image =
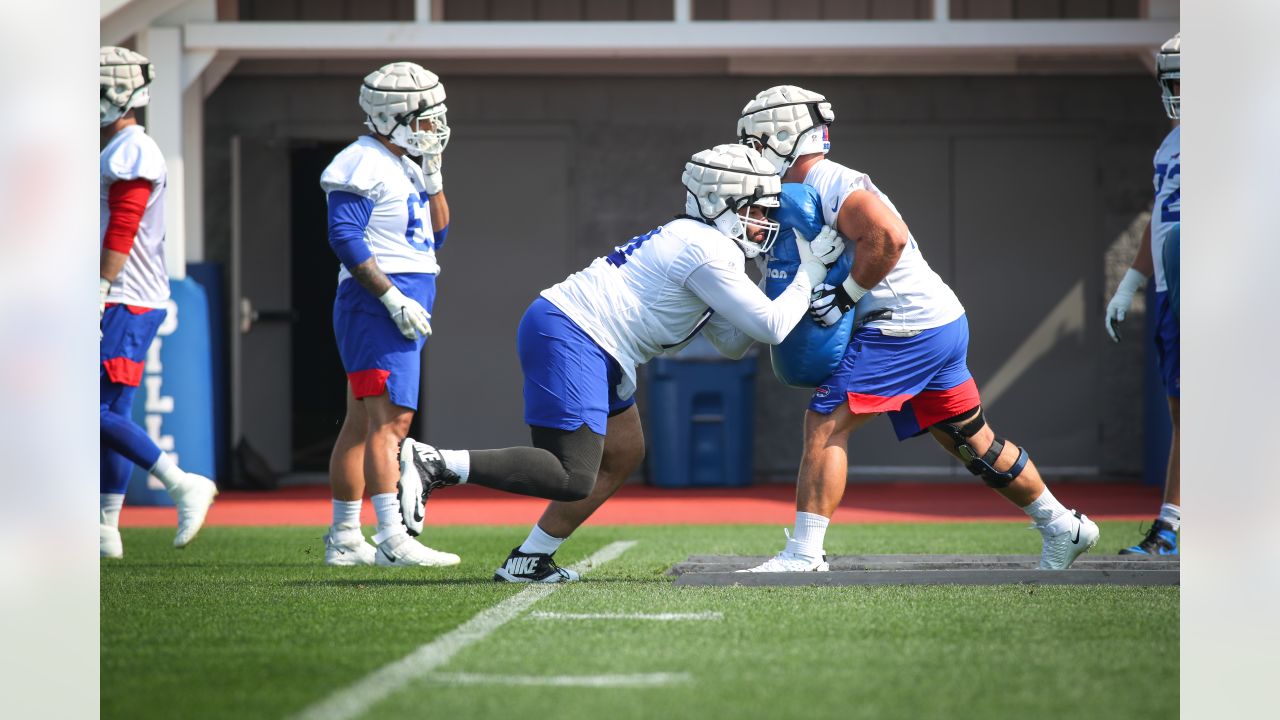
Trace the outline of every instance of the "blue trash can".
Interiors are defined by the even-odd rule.
[[[647,433],[648,483],[661,487],[710,487],[743,486],[750,484],[753,470],[754,382],[757,360],[753,355],[740,360],[706,359],[694,357],[660,358],[650,361],[647,412]]]

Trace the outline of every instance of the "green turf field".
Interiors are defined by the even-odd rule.
[[[1060,715],[1076,718],[1176,717],[1178,710],[1178,588],[1047,586],[962,587],[675,588],[663,572],[691,554],[773,554],[785,540],[779,528],[755,526],[585,527],[556,557],[566,566],[617,540],[638,541],[629,551],[589,573],[582,583],[558,588],[483,639],[464,647],[430,678],[409,682],[359,717],[472,717],[635,718],[1030,718]],[[462,555],[463,564],[450,569],[326,568],[321,564],[323,528],[210,528],[185,552],[171,549],[172,530],[124,530],[126,559],[101,563],[101,688],[103,718],[275,718],[291,716],[440,636],[523,590],[489,581],[493,570],[527,528],[433,528],[427,544]],[[837,525],[826,536],[831,554],[911,553],[1039,553],[1039,536],[1017,524],[946,524],[942,525]],[[652,687],[573,687],[515,685],[497,676],[601,676],[660,674],[671,680]],[[722,612],[721,620],[663,622],[607,619],[541,619],[534,613],[699,613]],[[1109,553],[1138,538],[1134,523],[1105,523],[1098,551]]]

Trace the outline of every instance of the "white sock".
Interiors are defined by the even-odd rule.
[[[525,553],[554,554],[566,539],[557,538],[548,534],[535,524],[526,539],[519,548],[520,552]]]
[[[1042,493],[1030,504],[1022,508],[1025,513],[1033,519],[1037,527],[1043,529],[1047,527],[1052,521],[1069,512],[1053,495],[1046,486]]]
[[[439,450],[447,469],[458,475],[460,484],[465,484],[468,478],[470,469],[470,462],[469,451],[463,450]]]
[[[124,494],[108,493],[100,493],[100,524],[112,527],[118,527],[119,519],[125,496]]]
[[[1160,520],[1171,525],[1174,532],[1177,532],[1180,528],[1180,506],[1166,503],[1161,505],[1159,516]]]
[[[790,552],[800,554],[810,558],[820,558],[823,554],[825,534],[830,522],[829,518],[822,515],[797,511],[794,529],[794,533],[788,540],[786,549]]]
[[[362,508],[362,500],[342,501],[344,500],[332,499],[333,528],[343,527],[359,529],[361,525],[360,515]]]
[[[370,499],[375,511],[378,522],[378,530],[373,539],[375,543],[380,543],[390,537],[407,532],[401,519],[399,501],[395,492],[371,495]]]
[[[179,468],[168,454],[162,452],[160,456],[149,472],[160,480],[167,490],[171,492],[184,481],[186,473]]]

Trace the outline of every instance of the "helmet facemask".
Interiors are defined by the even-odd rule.
[[[404,149],[412,156],[432,155],[442,153],[449,140],[451,131],[447,123],[447,109],[444,103],[415,113],[396,117],[397,124],[387,137],[394,144]]]
[[[1161,89],[1162,101],[1169,119],[1180,119],[1180,32],[1162,46],[1157,57],[1157,78]],[[1179,88],[1174,88],[1175,84],[1179,84]]]

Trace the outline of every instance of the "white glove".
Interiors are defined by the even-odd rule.
[[[442,153],[437,153],[433,154],[424,154],[422,158],[422,167],[424,178],[425,189],[429,196],[433,196],[441,192],[443,188],[442,167]]]
[[[404,337],[410,340],[415,340],[419,335],[425,339],[431,335],[430,315],[421,304],[405,295],[394,285],[379,298]]]
[[[105,312],[106,299],[112,283],[108,280],[100,277],[99,295],[100,329],[100,341],[104,337],[101,325]]]
[[[1108,333],[1114,342],[1118,343],[1121,339],[1118,326],[1120,322],[1123,322],[1136,292],[1145,285],[1147,278],[1143,273],[1131,267],[1127,270],[1116,291],[1106,308],[1105,326]]]
[[[796,229],[794,235],[800,262],[799,269],[809,277],[811,288],[823,283],[828,271],[826,265],[814,254],[809,241]]]
[[[822,282],[813,289],[811,296],[809,315],[815,322],[824,327],[830,327],[838,323],[843,316],[853,305],[841,287]]]
[[[834,265],[842,255],[845,247],[844,239],[838,235],[837,231],[832,226],[823,226],[822,230],[810,243],[810,248],[814,256],[827,267]]]

